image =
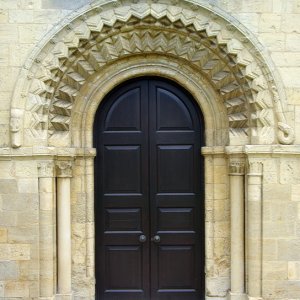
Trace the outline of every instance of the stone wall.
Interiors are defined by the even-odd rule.
[[[199,0],[193,2],[213,4],[212,9],[223,10],[237,20],[256,36],[275,65],[273,72],[278,73],[283,83],[284,92],[287,98],[283,108],[288,124],[295,129],[295,145],[259,148],[251,155],[263,163],[262,205],[262,293],[263,299],[300,299],[300,155],[300,100],[300,0],[219,0],[203,1]],[[88,0],[75,1],[69,0],[0,0],[0,180],[0,298],[11,299],[38,299],[40,295],[40,256],[44,254],[40,245],[43,240],[41,228],[41,215],[49,208],[41,206],[38,167],[39,160],[43,159],[43,154],[29,147],[15,153],[10,147],[10,137],[9,132],[11,101],[18,75],[28,56],[48,31],[55,29],[58,23],[79,7],[93,2]],[[206,232],[209,240],[207,244],[206,271],[209,279],[207,286],[207,295],[213,299],[224,299],[230,286],[230,214],[228,160],[224,152],[218,155],[206,156]],[[93,221],[91,201],[87,201],[92,187],[92,171],[87,172],[87,161],[81,157],[74,161],[71,199],[72,209],[72,289],[76,299],[93,299],[93,257],[90,252],[93,247],[92,225]],[[47,277],[55,295],[56,279],[55,272]],[[55,216],[50,213],[53,223],[53,236],[54,242],[56,237]],[[56,191],[46,189],[42,191],[51,195]],[[56,160],[56,152],[48,159]],[[181,1],[173,0],[172,4],[177,4]],[[90,160],[88,170],[93,168]]]

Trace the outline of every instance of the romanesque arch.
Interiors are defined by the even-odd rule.
[[[94,5],[82,11],[76,18],[72,19],[57,32],[29,58],[18,81],[12,104],[12,118],[24,116],[25,145],[40,143],[55,146],[55,143],[63,138],[67,147],[71,145],[70,131],[74,105],[81,94],[84,86],[94,74],[101,76],[103,68],[124,59],[130,60],[134,57],[153,54],[163,58],[172,58],[178,61],[179,67],[186,64],[191,68],[190,78],[200,77],[205,79],[218,96],[217,101],[221,102],[226,111],[229,130],[227,145],[277,143],[290,144],[293,140],[292,129],[285,125],[286,121],[282,109],[285,103],[284,96],[278,89],[280,82],[274,78],[274,73],[264,60],[259,51],[259,45],[255,45],[231,23],[205,8],[186,2],[180,6],[151,3],[122,4],[117,1],[106,5]]]
[[[248,211],[248,226],[252,226],[257,234],[247,241],[247,246],[259,252],[261,219],[260,211],[262,164],[253,157],[247,156],[252,150],[242,146],[264,144],[292,144],[294,140],[293,130],[285,123],[285,96],[281,88],[281,82],[271,62],[263,51],[263,47],[237,21],[211,5],[200,5],[187,1],[168,0],[156,1],[102,1],[98,0],[75,13],[56,26],[37,46],[24,65],[17,81],[11,107],[11,147],[16,148],[31,148],[36,160],[42,160],[39,164],[39,184],[50,183],[54,192],[56,187],[52,177],[57,177],[57,200],[70,210],[72,193],[78,192],[81,197],[78,201],[83,209],[73,230],[77,239],[82,239],[73,248],[72,258],[80,251],[85,253],[84,268],[73,264],[73,280],[75,287],[84,286],[92,300],[94,287],[93,185],[93,170],[92,127],[96,109],[106,93],[121,82],[138,76],[157,75],[174,80],[185,87],[195,98],[203,112],[207,129],[206,142],[207,148],[202,150],[206,158],[206,174],[207,254],[207,296],[224,296],[231,289],[231,299],[245,299],[244,265],[248,262],[248,295],[260,298],[261,288],[261,252],[249,259],[244,257],[244,210],[245,194],[248,190],[248,201],[253,201],[252,211]],[[214,235],[220,234],[215,224],[213,200],[224,193],[226,209],[231,209],[231,218],[236,224],[231,229],[231,250],[236,260],[229,262],[229,256],[214,257]],[[59,293],[69,295],[71,291],[71,253],[67,261],[59,256],[66,248],[71,252],[71,242],[67,241],[57,253]],[[46,285],[56,276],[43,269],[46,264],[40,264],[41,297],[49,297],[54,288]],[[57,233],[71,232],[70,224],[62,217]],[[52,228],[49,219],[40,221],[41,233]],[[55,257],[49,257],[41,251],[39,260],[52,264]],[[249,174],[248,189],[244,190],[245,173]],[[63,276],[59,273],[60,268],[66,270]],[[245,171],[246,156],[249,164]],[[41,191],[40,200],[46,196]],[[76,169],[72,178],[71,168]],[[222,266],[224,273],[215,264]],[[76,188],[70,191],[72,183]],[[57,169],[52,169],[54,161]]]

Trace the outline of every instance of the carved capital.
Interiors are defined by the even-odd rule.
[[[232,175],[244,175],[245,173],[245,163],[241,161],[231,161],[229,165],[229,174]]]
[[[56,161],[56,173],[57,177],[72,177],[72,162],[70,161]]]
[[[50,178],[55,176],[55,171],[54,162],[52,161],[42,161],[37,163],[39,164],[37,165],[38,169],[38,176],[41,178]]]
[[[262,176],[263,168],[263,164],[262,162],[254,161],[253,162],[249,162],[248,165],[248,175],[251,175]]]

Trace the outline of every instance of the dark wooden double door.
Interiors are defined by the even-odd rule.
[[[138,299],[162,299],[177,300],[204,299],[204,226],[203,165],[200,153],[203,128],[201,115],[190,96],[175,84],[158,78],[140,78],[120,86],[107,96],[104,102],[97,111],[94,129],[94,138],[97,155],[95,162],[95,192],[96,246],[96,291],[97,299],[133,300]]]

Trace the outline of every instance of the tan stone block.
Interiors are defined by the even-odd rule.
[[[300,105],[300,88],[288,88],[288,86],[285,90],[286,92],[288,103],[294,105]]]
[[[294,201],[300,202],[300,184],[295,184],[291,186],[291,200]]]
[[[39,234],[38,228],[36,223],[35,225],[27,226],[17,226],[8,228],[8,242],[11,243],[29,243],[36,242],[38,239],[38,232]]]
[[[281,29],[283,32],[292,33],[300,33],[300,14],[284,14],[283,17]]]
[[[0,260],[29,260],[30,258],[30,245],[28,244],[0,244]]]
[[[297,33],[286,34],[286,50],[288,51],[299,52],[300,50],[300,39],[299,37],[300,35]]]
[[[33,21],[33,11],[31,10],[24,9],[20,10],[16,10],[12,9],[10,10],[9,11],[9,23],[28,23],[32,23]]]
[[[0,282],[0,297],[4,297],[4,282]]]
[[[291,280],[300,280],[300,262],[298,261],[291,261],[289,262],[288,263],[288,279]]]
[[[26,211],[31,213],[38,209],[38,199],[37,195],[29,194],[5,194],[7,195],[2,195],[2,199],[3,203],[2,206],[4,211]]]
[[[229,200],[218,200],[214,201],[214,210],[213,212],[214,216],[214,221],[228,221],[230,218],[230,207]]]
[[[28,297],[30,296],[29,289],[29,284],[28,282],[10,281],[5,283],[5,287],[4,291],[5,297],[21,297],[23,298]]]
[[[33,16],[32,23],[39,24],[54,24],[61,20],[61,18],[68,12],[65,12],[62,10],[44,9],[42,10],[37,10],[33,11]]]
[[[17,77],[19,72],[19,68],[15,67],[0,67],[0,91],[3,92],[10,92],[13,90],[15,83]],[[1,39],[1,31],[0,33],[0,41]],[[7,122],[7,129],[9,128]],[[1,25],[0,27],[0,32],[1,30]]]
[[[287,200],[291,199],[291,185],[287,184],[265,184],[263,190],[263,195],[264,201],[280,201]]]
[[[5,110],[1,111],[0,112],[0,124],[8,124],[9,122],[10,116],[10,112]]]
[[[17,161],[16,164],[16,175],[17,177],[26,178],[37,177],[38,175],[36,163],[31,161]],[[19,179],[22,180],[24,179]]]
[[[9,101],[11,97],[11,92],[0,92],[0,109],[7,110],[11,109],[10,108],[10,101]]]
[[[222,222],[215,222],[214,225],[214,237],[217,238],[228,238],[230,233],[230,222],[228,221],[224,221]]]
[[[276,260],[278,256],[277,243],[277,239],[263,239],[262,244],[263,242],[263,257],[265,261],[272,260]]]
[[[286,67],[282,67],[278,68],[284,83],[286,87],[300,88],[300,84],[298,74],[299,76],[299,68],[290,67],[284,68]],[[299,39],[299,51],[300,49],[300,37]]]
[[[275,33],[277,34],[271,33],[260,33],[258,36],[259,40],[270,50],[268,51],[285,51],[285,45],[286,37],[284,33]]]
[[[0,23],[8,23],[8,11],[1,8],[0,11]]]
[[[17,43],[19,38],[18,29],[16,25],[12,24],[1,24],[0,29],[0,39],[2,44],[7,43]],[[1,4],[0,6],[1,8]]]
[[[280,239],[282,240],[278,240],[278,258],[279,260],[300,261],[300,253],[299,249],[300,245],[300,239]]]
[[[40,9],[41,7],[41,0],[18,0],[18,1],[17,5],[18,9]]]
[[[287,299],[288,292],[287,289],[287,281],[283,280],[264,280],[263,288],[262,292],[263,296],[263,299]]]
[[[9,50],[9,45],[5,44],[0,44],[0,66],[8,66]],[[0,18],[1,16],[1,11],[0,13]]]
[[[0,211],[0,226],[16,226],[17,224],[17,213],[15,212],[8,211],[4,212]]]
[[[287,220],[283,220],[285,221],[264,222],[264,236],[267,238],[275,237],[280,238],[284,238],[291,237],[289,238],[295,237],[295,223],[291,221]]]
[[[220,183],[227,183],[228,179],[227,172],[227,167],[223,166],[214,166],[214,182],[215,184]]]
[[[20,39],[20,43],[26,43],[24,44],[33,43],[37,43],[43,36],[52,26],[48,25],[38,24],[40,25],[30,24],[22,24],[24,25],[19,25],[18,28]],[[1,33],[0,35],[1,37]]]
[[[242,1],[242,11],[249,12],[256,12],[260,13],[267,12],[271,12],[273,7],[273,0],[263,0],[265,1],[257,0],[252,0],[250,1]]]
[[[35,179],[19,179],[17,183],[18,187],[18,192],[21,193],[38,193],[38,180],[37,178]]]
[[[12,66],[18,67],[23,66],[24,63],[29,54],[32,50],[33,48],[32,44],[26,44],[22,43],[24,44],[18,44],[10,45],[9,56],[9,65]]]
[[[275,64],[280,67],[299,67],[300,65],[300,52],[292,52],[294,53],[288,52],[273,52],[272,51],[271,56]]]
[[[273,14],[267,13],[269,14],[261,14],[259,21],[259,32],[278,32],[280,31],[281,21],[281,15],[279,14]]]
[[[8,0],[10,1],[4,0],[0,0],[0,7],[3,9],[16,9],[18,7],[17,4],[17,0]]]
[[[228,188],[226,184],[215,184],[214,187],[214,199],[218,200],[227,199],[228,197]]]
[[[0,228],[0,243],[6,243],[7,241],[7,228]]]
[[[267,261],[263,262],[263,278],[267,280],[282,280],[287,279],[287,272],[288,268],[287,263],[286,261]]]
[[[286,12],[289,13],[300,13],[300,0],[288,0],[284,2],[286,5]]]
[[[17,183],[15,179],[1,179],[0,182],[0,193],[3,194],[12,194],[17,192]]]
[[[293,299],[297,300],[300,299],[300,279],[293,281],[288,281],[287,285],[288,295],[288,299]]]

